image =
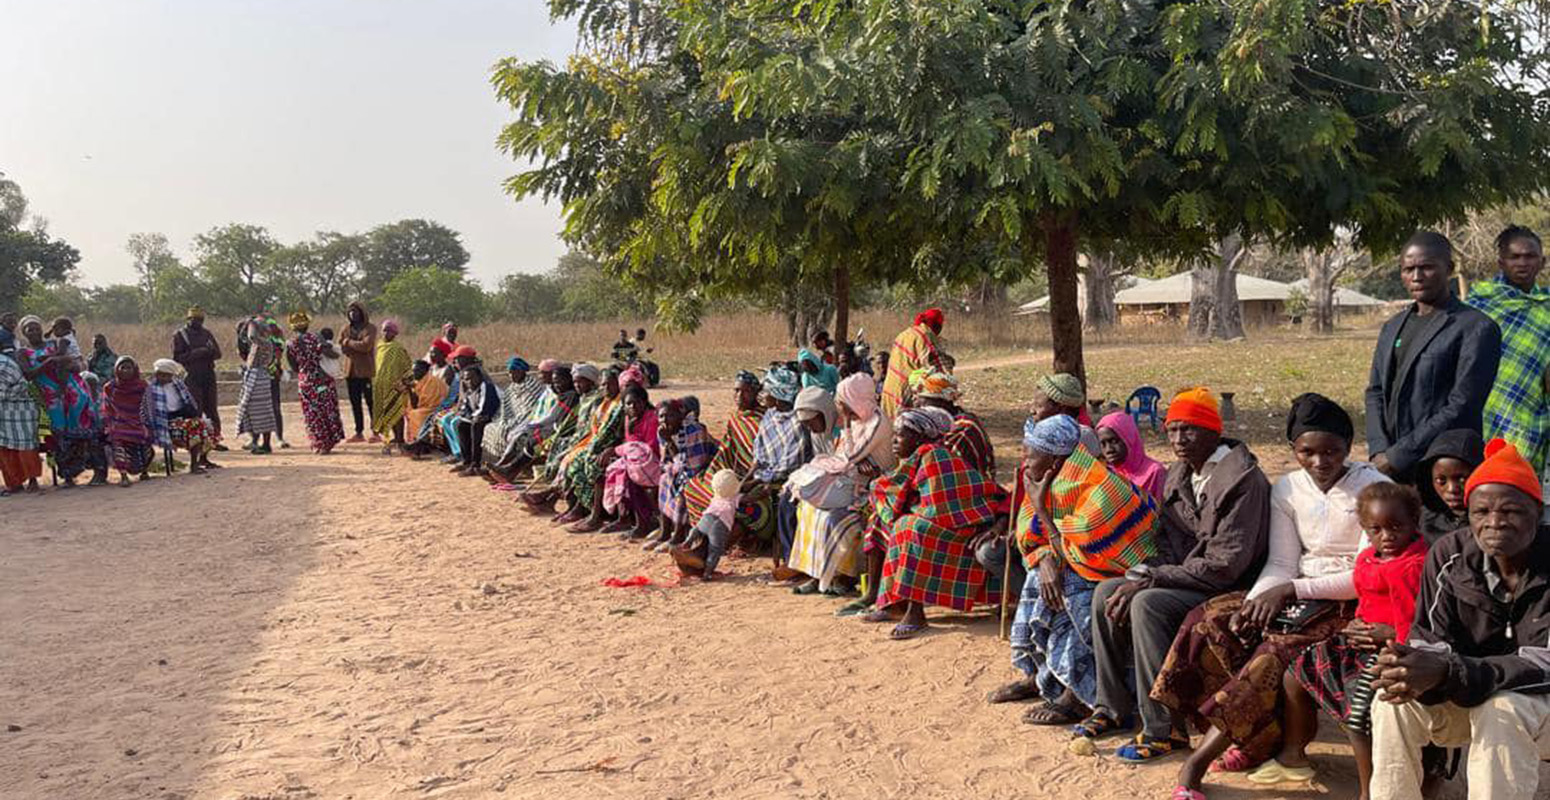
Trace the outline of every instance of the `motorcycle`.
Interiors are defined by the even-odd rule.
[[[624,350],[616,348],[611,355],[614,366],[621,370],[626,369],[633,364],[639,364],[647,379],[648,388],[656,388],[661,383],[661,371],[659,366],[653,361],[643,356],[642,352],[635,348]],[[654,348],[645,348],[644,354],[648,355],[652,353]]]

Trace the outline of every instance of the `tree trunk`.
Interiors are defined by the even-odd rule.
[[[842,345],[848,341],[848,332],[850,301],[850,276],[848,267],[842,265],[836,267],[834,271],[834,329],[831,333],[833,341]]]
[[[1078,276],[1076,219],[1073,213],[1044,218],[1042,228],[1048,275],[1050,313],[1054,371],[1074,375],[1086,384],[1082,339],[1082,324],[1078,306]]]
[[[1239,265],[1247,253],[1246,244],[1240,235],[1232,234],[1222,239],[1218,245],[1214,292],[1214,313],[1212,319],[1211,336],[1216,339],[1231,340],[1245,338],[1241,306],[1236,290],[1236,280]]]
[[[1116,260],[1112,252],[1094,255],[1089,255],[1086,273],[1086,287],[1085,310],[1083,316],[1084,330],[1101,331],[1113,328],[1117,320],[1117,313],[1114,299],[1116,286]]]
[[[1208,340],[1211,334],[1215,309],[1215,269],[1199,263],[1191,272],[1191,298],[1187,330],[1189,339]]]
[[[1311,323],[1310,328],[1316,334],[1328,334],[1334,331],[1334,304],[1333,265],[1334,259],[1331,253],[1309,249],[1304,251],[1304,259],[1308,284],[1308,315]]]

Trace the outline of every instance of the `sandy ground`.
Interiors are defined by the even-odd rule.
[[[290,450],[268,457],[226,453],[226,469],[205,477],[180,476],[126,489],[82,489],[0,501],[0,737],[0,798],[75,798],[684,797],[1167,797],[1178,757],[1141,768],[1066,753],[1064,734],[1021,724],[1022,706],[987,706],[983,695],[1013,676],[991,616],[933,614],[933,633],[910,642],[887,642],[885,629],[831,616],[837,601],[799,597],[765,584],[762,559],[733,562],[736,577],[721,583],[677,585],[665,560],[607,537],[567,535],[524,513],[479,480],[449,478],[440,466],[384,457],[358,444],[325,459]],[[1327,728],[1315,750],[1322,784],[1278,792],[1227,779],[1211,785],[1213,799],[1353,797],[1354,765],[1338,734]],[[601,580],[641,574],[662,584],[644,589],[605,588]],[[725,388],[690,387],[723,409]]]

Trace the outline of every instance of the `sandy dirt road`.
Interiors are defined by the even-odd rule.
[[[887,642],[884,629],[831,616],[837,601],[799,597],[765,584],[762,559],[732,562],[737,576],[722,583],[677,585],[666,561],[608,537],[557,532],[478,480],[450,478],[440,466],[386,457],[360,444],[323,459],[292,449],[267,458],[227,453],[224,470],[206,477],[182,476],[127,488],[80,489],[0,502],[0,727],[0,798],[173,798],[792,797],[1167,797],[1177,760],[1140,768],[1066,754],[1064,734],[1023,725],[1021,706],[986,706],[984,694],[1012,675],[989,615],[935,615],[933,634],[908,642]],[[1226,779],[1212,798],[1352,797],[1353,763],[1328,729],[1314,754],[1324,774],[1321,787],[1266,792]],[[605,588],[601,580],[641,574],[665,585],[642,589]]]

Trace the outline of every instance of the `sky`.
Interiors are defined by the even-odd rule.
[[[125,242],[133,232],[162,232],[186,259],[196,234],[232,221],[264,225],[283,243],[306,239],[321,229],[351,232],[413,216],[438,221],[462,233],[472,275],[491,287],[505,273],[546,271],[562,253],[559,209],[533,198],[518,203],[501,190],[501,182],[521,168],[493,144],[509,112],[495,97],[487,77],[500,57],[562,61],[574,44],[573,27],[552,25],[541,0],[0,0],[0,172],[21,185],[34,213],[47,219],[49,231],[82,251],[77,277],[87,286],[135,281]]]

